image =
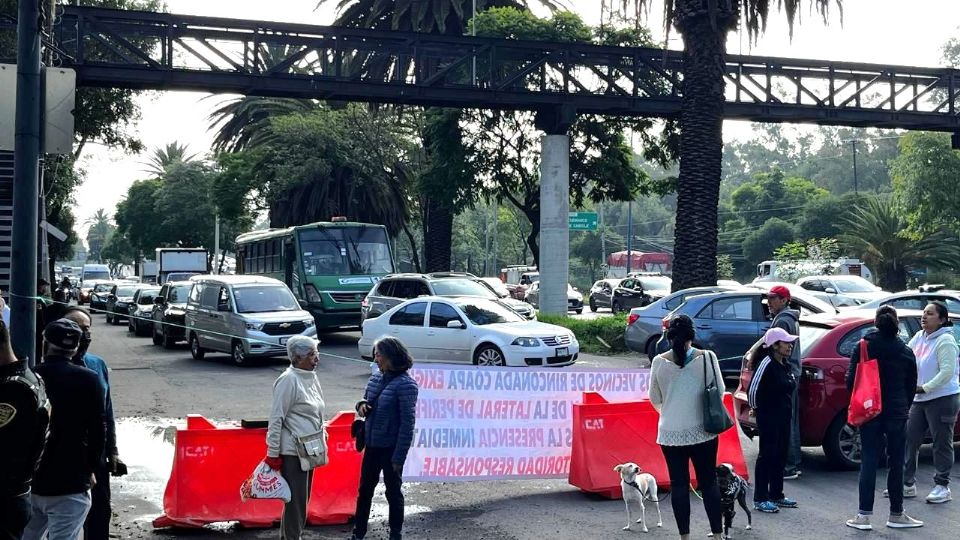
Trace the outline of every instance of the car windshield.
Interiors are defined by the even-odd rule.
[[[93,291],[94,292],[108,292],[112,289],[113,285],[108,283],[106,284],[98,284],[94,286]]]
[[[197,273],[172,273],[167,276],[167,281],[180,281],[189,280],[191,277],[201,275]]]
[[[501,323],[526,322],[525,319],[512,310],[498,303],[492,302],[462,301],[457,303],[458,306],[472,323],[479,326]]]
[[[496,294],[488,288],[481,284],[469,279],[461,279],[440,279],[432,282],[434,291],[437,296],[476,296],[488,298],[499,298]]]
[[[136,290],[136,287],[117,287],[116,297],[132,297]]]
[[[824,336],[830,332],[831,328],[812,324],[806,324],[801,320],[799,328],[800,354],[801,358],[806,358],[808,353],[817,342]]]
[[[502,281],[496,278],[484,278],[482,281],[500,297],[504,298],[509,296],[509,291]]]
[[[834,282],[838,288],[839,292],[846,293],[875,292],[877,289],[867,281],[862,279],[835,279]]]
[[[664,277],[644,277],[639,279],[639,281],[643,289],[648,290],[671,290],[671,282],[670,278]]]
[[[159,289],[145,289],[140,291],[140,295],[138,298],[138,304],[145,305],[152,304],[155,297]]]
[[[189,285],[181,285],[172,288],[169,292],[169,303],[186,303],[190,292],[191,286]]]
[[[102,279],[105,280],[110,279],[110,275],[108,271],[85,271],[83,275],[83,280],[98,280]]]
[[[300,308],[295,298],[286,286],[280,285],[254,285],[250,286],[234,287],[234,294],[238,313],[256,313],[299,310]]]
[[[386,232],[382,227],[374,226],[318,228],[300,231],[299,236],[304,272],[309,276],[364,275],[377,275],[393,273],[394,268]]]

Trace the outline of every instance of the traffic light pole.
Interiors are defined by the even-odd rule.
[[[35,341],[36,321],[35,296],[37,292],[37,245],[38,237],[39,159],[41,148],[41,102],[42,98],[39,0],[18,0],[17,53],[17,86],[15,128],[15,140],[11,276],[11,333],[11,340],[16,357],[28,360],[32,366],[36,363]]]

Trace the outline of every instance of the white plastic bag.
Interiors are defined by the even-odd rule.
[[[261,461],[250,476],[243,483],[240,489],[240,493],[242,501],[249,499],[281,499],[285,502],[289,502],[291,498],[291,491],[288,484],[278,471],[271,469],[265,462]]]

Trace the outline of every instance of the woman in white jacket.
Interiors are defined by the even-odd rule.
[[[935,300],[926,306],[921,317],[921,330],[910,340],[909,345],[916,357],[918,372],[917,392],[911,407],[907,423],[906,454],[904,477],[904,498],[917,496],[916,477],[918,453],[925,434],[929,430],[933,438],[933,456],[936,473],[934,479],[936,485],[926,498],[927,503],[945,503],[951,500],[949,478],[954,462],[954,449],[953,442],[954,428],[960,409],[960,382],[958,378],[958,360],[960,349],[953,334],[953,323],[949,320],[946,304]]]
[[[309,336],[291,336],[287,343],[287,351],[291,364],[277,379],[274,384],[272,405],[267,432],[267,456],[264,461],[274,470],[279,470],[291,489],[291,500],[284,506],[280,529],[280,538],[284,540],[299,540],[306,521],[306,512],[311,485],[312,471],[302,471],[297,451],[297,438],[319,432],[323,425],[324,404],[320,383],[314,370],[318,364],[317,341]]]

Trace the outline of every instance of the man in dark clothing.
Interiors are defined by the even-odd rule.
[[[38,374],[43,378],[53,410],[50,426],[50,436],[33,481],[32,516],[23,537],[28,540],[39,540],[46,535],[49,540],[73,540],[78,537],[90,507],[89,491],[93,483],[93,474],[103,457],[105,439],[104,416],[104,394],[96,374],[91,370],[73,364],[72,359],[80,345],[82,331],[76,323],[64,318],[49,323],[43,332],[45,353],[44,361],[37,369]]]
[[[111,496],[110,476],[121,476],[126,473],[126,465],[119,459],[116,438],[116,428],[107,365],[103,359],[87,352],[92,339],[91,330],[92,321],[88,311],[81,306],[70,306],[65,309],[63,317],[76,323],[83,332],[78,350],[73,357],[74,364],[87,368],[95,372],[105,394],[105,455],[95,471],[95,484],[91,490],[91,507],[84,525],[84,535],[87,540],[105,539],[109,537],[109,530],[112,513],[110,504]]]
[[[31,481],[40,459],[47,436],[50,411],[50,406],[43,383],[25,362],[18,360],[12,350],[6,325],[0,322],[0,442],[0,462],[3,466],[0,470],[0,540],[19,540],[31,516]]]

